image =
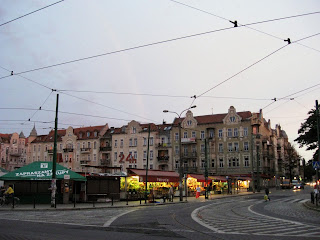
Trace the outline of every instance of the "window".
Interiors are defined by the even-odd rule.
[[[80,150],[80,143],[77,143],[77,150]]]
[[[244,142],[244,151],[249,151],[249,143],[248,142]]]
[[[134,127],[132,127],[132,133],[135,134],[136,132],[136,128]]]
[[[118,140],[115,140],[114,143],[114,147],[117,147]]]
[[[214,138],[214,131],[215,130],[211,129],[209,131],[209,138]]]
[[[205,137],[205,132],[203,131],[201,131],[200,136],[201,139],[204,139]]]
[[[34,153],[36,150],[36,145],[34,145],[34,149],[33,147]]]
[[[80,133],[79,136],[79,138],[82,138],[82,133]]]
[[[62,144],[60,144],[60,150],[64,149],[63,148]],[[54,149],[52,147],[51,145],[51,149]]]
[[[153,150],[151,150],[150,153],[150,160],[153,160]]]
[[[153,137],[150,137],[150,146],[153,146]]]
[[[222,129],[219,129],[218,132],[218,137],[221,138],[223,137],[223,133]]]
[[[134,146],[137,146],[137,138],[134,138]]]
[[[188,138],[188,133],[186,132],[184,132],[184,138]]]
[[[203,144],[202,143],[200,149],[201,147],[201,153],[205,153],[205,145]]]
[[[245,126],[243,134],[244,136],[248,136],[248,128],[246,127]]]
[[[244,167],[249,167],[249,165],[250,167],[249,156],[244,156]]]
[[[205,161],[206,160],[202,160],[201,163],[201,168],[205,168],[205,164],[206,166]]]
[[[132,139],[130,137],[129,142],[129,147],[133,146],[132,145]]]
[[[180,165],[179,161],[175,161],[175,167],[177,170],[180,166]]]
[[[234,137],[238,137],[238,128],[234,128]]]
[[[219,152],[223,152],[223,144],[221,143],[219,143],[219,150],[218,148]]]
[[[143,151],[143,159],[145,160],[147,157],[147,151]]]
[[[91,142],[88,142],[88,148],[91,148]]]
[[[93,161],[96,161],[97,160],[96,155],[95,153],[93,156]]]
[[[213,158],[211,162],[211,167],[214,168],[215,166],[215,160]]]
[[[87,133],[87,137],[90,137],[90,132],[88,131]]]
[[[179,146],[175,146],[175,154],[178,155],[179,155]]]
[[[219,158],[219,168],[223,168],[224,167],[224,163],[223,158]]]
[[[227,131],[227,135],[228,137],[232,137],[232,129],[228,129]]]
[[[123,148],[123,139],[121,139],[120,142],[120,148]]]
[[[114,152],[114,160],[116,163],[117,160],[117,156],[118,158],[117,153],[118,152]]]
[[[153,164],[150,164],[150,169],[153,169]]]
[[[192,125],[192,121],[190,120],[187,121],[187,126],[191,126]]]
[[[143,138],[143,145],[146,146],[147,144],[147,138]]]
[[[49,146],[45,145],[45,151],[48,151],[48,147]]]
[[[194,130],[192,133],[192,138],[196,138],[196,132]]]
[[[161,137],[161,144],[164,144],[165,142],[165,138],[163,137]]]
[[[235,116],[231,116],[230,118],[230,122],[235,122]]]
[[[232,147],[232,143],[228,143],[228,152],[232,152],[233,151]]]
[[[134,151],[134,156],[133,156],[136,161],[137,159],[137,151]]]
[[[98,133],[95,131],[94,133],[94,137],[97,137]]]
[[[188,147],[186,146],[184,146],[184,156],[187,156],[188,154]]]
[[[85,142],[83,142],[83,148],[85,148]]]
[[[192,146],[192,156],[196,156],[196,146]]]
[[[237,143],[234,143],[234,151],[237,152],[239,151],[239,143],[235,142]]]
[[[175,133],[175,141],[179,141],[179,133]]]
[[[196,161],[193,161],[192,163],[192,167],[196,168],[197,166]]]
[[[94,149],[98,148],[97,147],[97,144],[95,140],[94,145]]]
[[[42,151],[41,150],[41,145],[39,145],[38,148],[38,152]]]

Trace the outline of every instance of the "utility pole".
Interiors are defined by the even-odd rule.
[[[205,199],[208,199],[208,166],[207,151],[207,140],[205,137],[204,141],[205,139],[205,178],[206,186],[205,195]]]
[[[179,176],[179,185],[180,197],[180,201],[183,201],[183,189],[182,185],[183,177],[183,168],[182,153],[182,149],[181,136],[182,138],[181,133],[181,120],[179,115],[179,149],[180,159],[179,163],[180,161]]]
[[[259,162],[260,158],[259,160],[259,145],[256,146],[257,150],[257,192],[260,192],[260,175]]]
[[[254,136],[252,131],[251,136],[251,157],[252,173],[252,189],[254,194],[255,192],[255,184],[254,169],[254,150],[253,152],[254,148]]]
[[[147,155],[146,170],[146,178],[145,193],[145,204],[147,201],[147,193],[148,177],[148,173],[149,157],[149,149],[150,133],[150,125],[149,123],[148,130],[148,142],[147,151]]]
[[[319,109],[318,100],[316,100],[316,111],[317,127],[317,131],[318,147],[318,162],[320,162],[320,126],[319,113]],[[319,180],[319,170],[318,168],[316,169],[317,175],[317,180]]]
[[[57,151],[57,135],[58,117],[58,110],[59,98],[59,94],[57,94],[56,103],[56,110],[55,121],[54,140],[53,158],[52,167],[52,173],[51,192],[51,207],[56,207],[56,169]]]

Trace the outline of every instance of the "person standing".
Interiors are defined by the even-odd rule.
[[[173,202],[173,198],[174,192],[172,184],[169,189],[169,201]]]
[[[196,189],[196,198],[199,198],[200,197],[201,189],[199,185],[198,185]]]
[[[270,202],[269,193],[269,189],[267,186],[265,189],[266,201],[269,200]]]

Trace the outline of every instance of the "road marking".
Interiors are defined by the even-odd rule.
[[[106,222],[103,226],[104,227],[108,227],[118,218],[124,215],[132,212],[138,210],[136,209],[132,209],[134,210],[129,210],[119,214],[113,217]]]

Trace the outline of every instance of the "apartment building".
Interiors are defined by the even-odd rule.
[[[169,171],[173,169],[171,154],[171,125],[167,124],[157,125],[153,123],[147,124],[140,124],[139,122],[132,120],[128,125],[117,128],[111,130],[112,140],[112,151],[111,158],[113,167],[120,167],[124,172],[128,168],[146,168],[148,162],[148,169],[156,169]]]
[[[65,130],[57,130],[57,162],[62,165],[76,172],[87,172],[100,173],[101,171],[102,152],[100,150],[100,142],[101,136],[103,136],[109,128],[107,124],[107,125],[78,128],[69,127]],[[38,161],[53,161],[54,137],[54,132],[53,130],[47,135],[41,135],[36,137],[30,144],[30,148],[29,157],[31,162]]]
[[[0,134],[0,157],[1,161],[0,166],[9,171],[12,171],[25,165],[26,164],[27,156],[27,149],[28,139],[24,135],[22,131],[20,134],[16,133],[8,134]]]

